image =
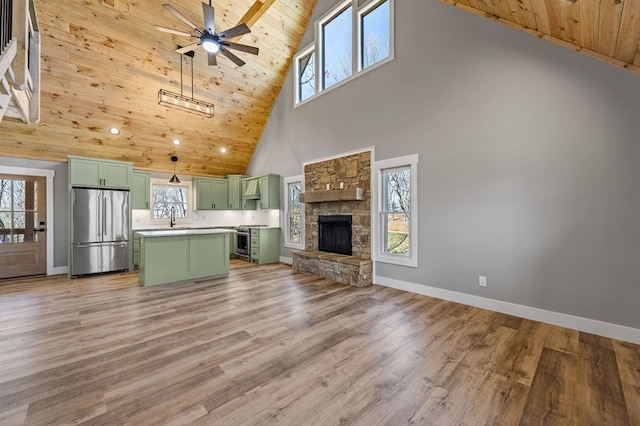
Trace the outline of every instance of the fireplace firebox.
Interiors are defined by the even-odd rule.
[[[321,251],[352,256],[352,215],[318,215],[318,250]]]

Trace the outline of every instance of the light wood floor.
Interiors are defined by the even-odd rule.
[[[0,425],[24,424],[241,425],[249,424],[316,425],[349,424],[500,425],[640,425],[640,346],[377,286],[360,289],[293,272],[287,265],[258,266],[234,261],[229,277],[148,288],[138,286],[136,273],[106,275],[73,280],[57,277],[0,281]]]

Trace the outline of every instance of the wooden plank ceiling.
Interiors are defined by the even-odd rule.
[[[459,0],[441,0],[445,2],[468,11],[494,20],[614,65],[628,69],[636,73],[640,73],[640,0]]]
[[[41,122],[33,126],[6,119],[0,123],[0,153],[6,156],[66,162],[67,154],[134,162],[134,168],[156,171],[173,171],[172,155],[178,155],[177,171],[182,174],[223,176],[229,174],[245,173],[315,4],[315,0],[214,0],[216,32],[220,32],[245,21],[253,32],[233,41],[258,47],[260,51],[258,56],[237,52],[247,64],[239,68],[225,57],[218,55],[218,66],[208,66],[205,53],[199,46],[193,62],[194,97],[215,104],[215,117],[206,118],[156,104],[160,88],[180,93],[180,60],[184,66],[183,80],[185,94],[191,96],[191,60],[174,52],[177,46],[194,42],[187,38],[157,31],[154,24],[189,33],[189,28],[161,6],[167,2],[197,25],[203,26],[201,1],[153,0],[35,0],[42,36],[42,83]],[[111,136],[107,130],[113,126],[121,128],[121,135]],[[172,139],[182,140],[182,146],[173,147]],[[229,150],[225,155],[219,151],[223,147]]]

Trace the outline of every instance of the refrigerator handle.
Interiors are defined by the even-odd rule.
[[[107,217],[107,197],[103,195],[102,204],[102,212],[103,216],[102,221],[102,229],[103,237],[108,235],[107,232],[107,227],[106,223]]]
[[[96,204],[96,211],[98,218],[97,225],[97,229],[96,229],[99,240],[101,240],[102,236],[102,234],[103,226],[101,225],[102,221],[101,214],[102,216],[101,197],[98,195],[95,200]]]

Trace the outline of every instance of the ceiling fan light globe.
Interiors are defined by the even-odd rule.
[[[204,50],[210,53],[217,53],[219,50],[219,46],[215,39],[211,36],[205,35],[202,40],[202,46]]]

